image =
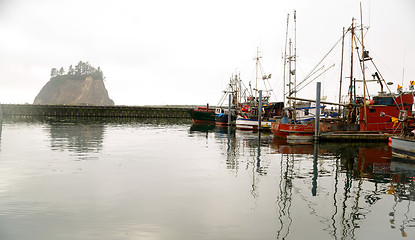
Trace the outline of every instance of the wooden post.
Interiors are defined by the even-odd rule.
[[[232,96],[233,95],[229,94],[229,98],[228,111],[228,126],[231,126],[231,110],[232,100]]]
[[[320,120],[320,100],[321,86],[321,82],[317,82],[316,93],[316,108],[315,127],[315,131],[314,140],[316,140],[316,142],[319,138],[320,130],[319,126]]]
[[[262,110],[262,90],[259,90],[259,98],[258,113],[258,130],[262,129],[261,128],[261,124]]]

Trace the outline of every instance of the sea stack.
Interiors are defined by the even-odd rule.
[[[58,71],[56,67],[51,69],[51,78],[41,90],[34,100],[33,104],[68,105],[84,105],[107,106],[113,106],[114,102],[110,98],[104,84],[104,77],[100,67],[96,69],[87,62],[80,61],[74,68],[70,66],[66,73],[62,66]]]

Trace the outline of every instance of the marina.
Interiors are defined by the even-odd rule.
[[[266,239],[287,240],[326,239],[415,239],[415,116],[414,107],[415,85],[414,51],[415,32],[406,28],[415,18],[409,3],[369,2],[338,1],[334,4],[324,1],[277,1],[243,2],[214,1],[207,4],[186,1],[126,2],[114,4],[95,0],[88,2],[69,1],[64,5],[49,0],[39,2],[21,1],[1,1],[0,27],[7,37],[0,45],[2,51],[0,105],[0,239],[69,240],[156,240],[211,239],[236,240]]]

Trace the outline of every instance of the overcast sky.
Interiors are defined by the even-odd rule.
[[[271,82],[278,101],[282,99],[283,54],[288,13],[291,17],[294,9],[297,13],[297,82],[305,77],[341,36],[342,28],[350,26],[353,16],[360,25],[360,2],[363,8],[363,24],[370,27],[364,40],[382,75],[389,82],[394,82],[392,89],[403,82],[406,89],[410,79],[415,81],[415,0],[374,0],[370,1],[344,0],[294,0],[288,1],[266,0],[243,1],[213,0],[206,1],[188,0],[117,1],[81,0],[0,0],[0,103],[33,103],[34,98],[50,78],[50,70],[54,67],[67,69],[69,65],[75,65],[80,61],[87,61],[93,66],[101,68],[106,78],[105,85],[116,105],[217,104],[232,73],[240,73],[244,82],[254,81],[255,57],[257,49],[261,51],[263,68],[267,74],[272,74]],[[340,55],[338,50],[337,56],[330,58],[336,65],[318,79],[323,83],[323,95],[327,95],[329,100],[338,99]],[[309,87],[296,95],[300,97],[313,98],[315,85],[310,83]],[[289,24],[292,30],[293,24],[292,17]],[[347,68],[343,75],[350,74]],[[380,89],[374,88],[374,93]]]

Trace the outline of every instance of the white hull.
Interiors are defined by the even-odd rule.
[[[244,130],[257,130],[258,128],[258,120],[254,119],[237,118],[236,123],[236,125],[237,129]],[[261,121],[261,128],[264,129],[271,129],[272,121]]]
[[[393,152],[398,154],[406,156],[411,158],[415,158],[415,140],[414,138],[404,137],[392,137],[392,148]]]

